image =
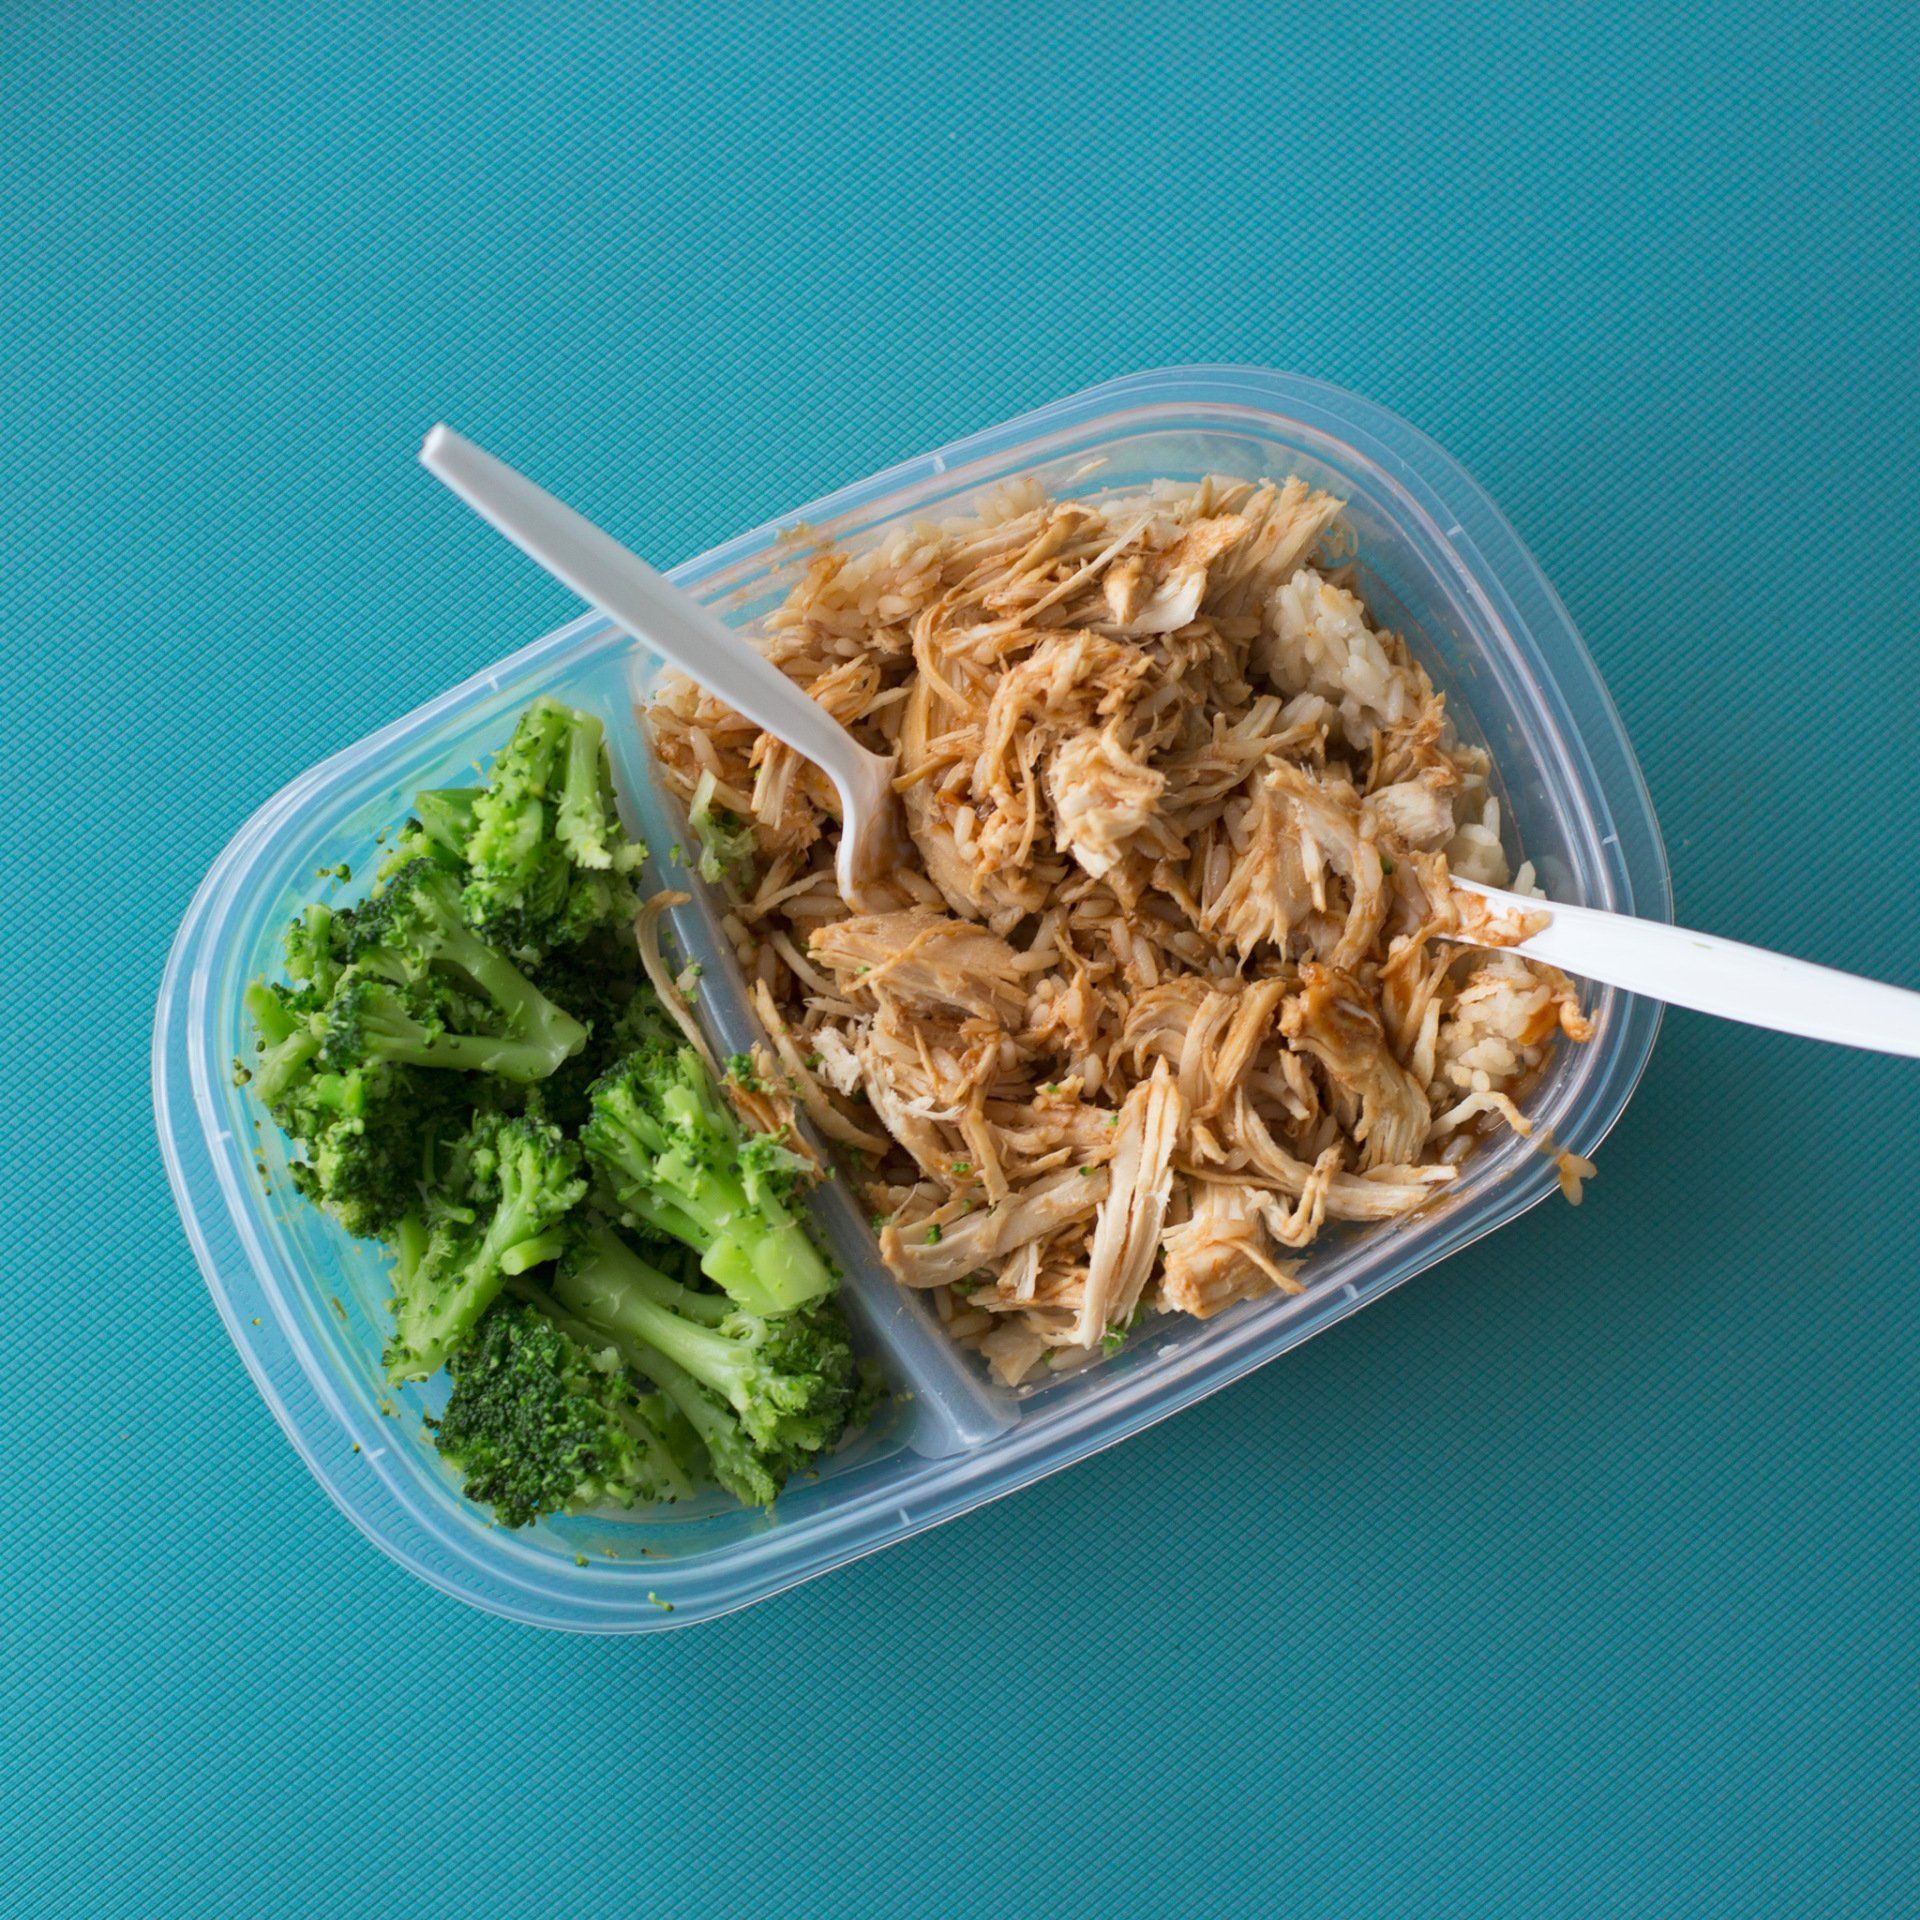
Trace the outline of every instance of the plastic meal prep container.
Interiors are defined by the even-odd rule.
[[[1309,1253],[1303,1295],[1245,1302],[1210,1321],[1152,1321],[1110,1359],[1015,1391],[999,1387],[939,1330],[926,1297],[896,1286],[880,1264],[855,1197],[836,1181],[823,1188],[815,1218],[842,1263],[859,1336],[886,1368],[896,1397],[868,1431],[786,1489],[772,1514],[742,1510],[718,1493],[660,1510],[570,1516],[516,1534],[466,1503],[421,1428],[445,1383],[389,1389],[380,1375],[387,1262],[291,1193],[285,1143],[232,1077],[250,1042],[240,998],[247,979],[277,967],[279,932],[326,866],[371,867],[373,833],[402,819],[415,789],[469,780],[533,697],[550,692],[605,718],[623,791],[654,851],[646,882],[692,890],[673,932],[704,970],[698,1011],[724,1051],[757,1033],[709,901],[672,858],[684,831],[657,785],[632,708],[657,663],[597,615],[577,620],[303,775],[251,818],[206,876],[177,935],[157,1005],[153,1070],[158,1129],[178,1205],[212,1296],[260,1392],[333,1501],[387,1553],[450,1595],[539,1626],[634,1633],[701,1620],[740,1607],[1023,1486],[1211,1393],[1508,1220],[1556,1189],[1554,1166],[1513,1136],[1489,1142],[1444,1199],[1409,1219],[1331,1234]],[[1557,596],[1491,501],[1436,444],[1372,403],[1308,379],[1253,369],[1196,367],[1139,374],[1066,399],[847,487],[675,569],[673,578],[739,623],[774,605],[802,562],[780,533],[798,521],[857,546],[900,519],[960,513],[984,488],[1030,473],[1064,496],[1167,477],[1301,475],[1348,498],[1363,592],[1376,623],[1404,631],[1466,733],[1491,748],[1510,854],[1525,849],[1551,898],[1670,919],[1666,861],[1646,791],[1611,700]],[[1647,1062],[1659,1021],[1655,1004],[1593,989],[1594,1039],[1558,1049],[1527,1107],[1563,1147],[1591,1154],[1618,1116]]]

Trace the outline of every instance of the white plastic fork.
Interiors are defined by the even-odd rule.
[[[424,466],[541,567],[722,701],[828,774],[840,798],[843,819],[835,872],[842,896],[855,911],[882,911],[901,902],[886,881],[906,852],[893,783],[895,759],[868,751],[788,677],[711,612],[598,527],[482,448],[441,423],[427,434],[419,456]]]
[[[751,645],[617,541],[511,468],[444,425],[433,427],[420,450],[423,464],[544,569],[720,699],[826,772],[841,799],[842,819],[836,874],[842,895],[857,912],[899,904],[886,879],[906,851],[891,757],[872,754]],[[1585,978],[1682,1007],[1773,1030],[1920,1059],[1920,994],[1737,942],[1668,925],[1459,882],[1483,902],[1496,922],[1515,932],[1546,919],[1513,949]]]
[[[1920,1058],[1920,993],[1702,932],[1585,907],[1568,906],[1458,880],[1456,887],[1480,896],[1496,922],[1521,928],[1544,917],[1548,924],[1516,943],[1514,950],[1585,978],[1673,1005],[1780,1032],[1910,1058]]]

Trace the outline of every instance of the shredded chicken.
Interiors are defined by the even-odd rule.
[[[1297,478],[1278,484],[1216,479],[1062,502],[1016,484],[963,520],[899,527],[865,553],[821,547],[759,633],[767,654],[874,750],[891,755],[911,849],[899,872],[900,912],[851,915],[833,882],[838,802],[825,778],[686,680],[669,681],[649,712],[655,747],[678,794],[723,805],[751,827],[759,858],[728,881],[731,931],[793,1106],[852,1164],[879,1219],[881,1253],[904,1284],[930,1290],[946,1326],[1011,1381],[1112,1345],[1146,1311],[1210,1316],[1247,1299],[1300,1290],[1298,1256],[1332,1223],[1399,1219],[1443,1193],[1488,1128],[1531,1129],[1517,1103],[1557,1042],[1589,1035],[1570,981],[1506,948],[1531,930],[1455,886],[1510,878],[1488,755],[1459,738],[1442,698],[1399,636],[1373,626],[1351,571],[1340,501]],[[1588,1164],[1550,1147],[1574,1195]]]
[[[1299,1263],[1278,1261],[1270,1251],[1268,1214],[1275,1203],[1257,1189],[1210,1181],[1193,1182],[1190,1217],[1164,1231],[1164,1261],[1157,1305],[1205,1319],[1240,1300],[1277,1288],[1290,1294],[1302,1290],[1295,1276]]]

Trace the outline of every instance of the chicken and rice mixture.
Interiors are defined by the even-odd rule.
[[[1011,1382],[1115,1344],[1144,1312],[1211,1315],[1249,1296],[1300,1291],[1299,1256],[1330,1223],[1394,1220],[1442,1194],[1490,1125],[1530,1129],[1513,1101],[1560,1034],[1589,1035],[1568,978],[1507,951],[1449,876],[1509,883],[1486,754],[1460,741],[1429,678],[1397,635],[1374,628],[1340,563],[1352,549],[1339,500],[1294,478],[1278,484],[1219,479],[1064,501],[1015,485],[967,519],[900,527],[863,554],[824,547],[759,631],[769,656],[872,749],[893,755],[911,847],[896,912],[851,914],[834,884],[838,799],[819,771],[683,679],[669,682],[649,712],[655,747],[732,899],[728,923],[787,1088],[865,1187],[886,1261],[903,1284],[934,1291],[946,1326]],[[1586,1164],[1561,1155],[1573,1197]]]

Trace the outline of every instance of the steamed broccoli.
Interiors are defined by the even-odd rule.
[[[424,856],[401,867],[357,914],[346,950],[354,980],[351,996],[343,996],[336,982],[335,999],[355,998],[342,1016],[380,1056],[417,1064],[475,1068],[525,1082],[543,1077],[579,1051],[588,1037],[582,1024],[548,1000],[502,952],[470,929],[462,917],[457,878]],[[464,1036],[446,1024],[445,971],[466,982],[487,1003],[496,1034]],[[380,991],[380,983],[410,990],[403,995]]]
[[[601,721],[589,714],[567,709],[568,727],[564,772],[555,817],[556,835],[576,866],[592,870],[631,871],[644,856],[644,850],[628,841],[618,815]]]
[[[671,1501],[691,1493],[705,1453],[682,1417],[662,1395],[638,1392],[616,1349],[584,1327],[522,1298],[504,1298],[487,1313],[472,1341],[455,1352],[448,1364],[452,1387],[443,1414],[429,1424],[439,1453],[462,1471],[467,1498],[489,1505],[502,1525],[522,1527],[549,1513],[586,1510],[597,1505]]]
[[[451,877],[427,860],[415,860],[392,877],[385,890],[358,909],[310,908],[286,933],[288,984],[251,983],[244,998],[259,1040],[251,1078],[258,1096],[288,1133],[305,1145],[301,1189],[334,1210],[355,1233],[385,1232],[413,1200],[405,1194],[429,1112],[436,1122],[450,1097],[407,1068],[458,1069],[524,1083],[546,1077],[583,1047],[587,1030],[458,920]],[[334,1175],[343,1163],[351,1166],[350,1179]]]
[[[796,1162],[774,1143],[745,1142],[710,1075],[693,1048],[653,1039],[640,1046],[592,1088],[592,1113],[581,1131],[582,1144],[620,1214],[684,1242],[699,1255],[704,1273],[750,1312],[785,1312],[832,1292],[833,1278],[788,1205]]]
[[[386,1354],[387,1373],[396,1382],[433,1374],[467,1338],[509,1277],[556,1258],[564,1245],[559,1223],[585,1195],[577,1147],[555,1128],[532,1118],[482,1114],[454,1151],[442,1183],[429,1193],[426,1226],[410,1220],[396,1247],[393,1337]]]
[[[289,982],[276,984],[256,979],[244,991],[244,1005],[255,1026],[258,1054],[250,1074],[257,1096],[275,1112],[308,1073],[323,1034],[315,1016],[322,1011],[345,963],[356,909],[335,909],[317,902],[288,924],[281,938]]]
[[[678,1036],[651,989],[637,975],[637,953],[630,929],[606,930],[577,945],[559,948],[526,968],[528,976],[544,995],[588,1027],[589,1039],[583,1050],[528,1092],[529,1108],[576,1134],[589,1115],[591,1087],[643,1038]]]
[[[283,943],[289,977],[317,1003],[323,1001],[332,991],[347,958],[359,909],[350,907],[337,909],[322,903],[314,903],[286,928]]]
[[[350,1071],[388,1064],[489,1073],[523,1084],[545,1079],[585,1042],[585,1030],[566,1013],[543,999],[545,1032],[529,1039],[489,1031],[488,1007],[432,978],[399,984],[350,969],[320,1018],[322,1038],[317,1060],[322,1065]],[[576,1034],[565,1053],[559,1050],[568,1027]]]
[[[244,1003],[256,1031],[256,1055],[249,1075],[257,1097],[280,1119],[284,1105],[296,1084],[309,1072],[323,1034],[316,1018],[319,998],[308,991],[255,980],[245,989]]]
[[[770,1503],[786,1478],[868,1409],[824,1262],[792,1210],[805,1163],[776,1138],[744,1137],[718,1087],[645,980],[632,923],[640,849],[621,829],[602,723],[545,699],[528,710],[480,788],[425,790],[388,848],[367,901],[309,906],[285,929],[285,978],[246,988],[256,1050],[235,1072],[296,1143],[292,1184],[354,1234],[383,1239],[393,1257],[389,1379],[418,1381],[447,1366],[452,1386],[434,1443],[506,1526],[601,1504],[669,1501],[712,1479],[748,1503]],[[624,1243],[589,1208],[615,1216],[640,1247]]]
[[[654,1380],[688,1418],[708,1448],[716,1478],[742,1498],[765,1504],[790,1472],[841,1437],[860,1382],[838,1304],[821,1299],[796,1312],[762,1316],[742,1311],[725,1299],[680,1285],[652,1267],[602,1224],[578,1235],[553,1281],[554,1296],[566,1310],[615,1339],[631,1365]]]
[[[439,1076],[398,1069],[376,1069],[348,1075],[316,1074],[305,1083],[296,1114],[297,1133],[304,1144],[303,1156],[289,1169],[296,1189],[337,1217],[348,1232],[360,1237],[390,1236],[408,1214],[418,1210],[444,1140],[458,1135],[470,1118],[470,1108]]]
[[[361,1237],[390,1234],[405,1214],[418,1206],[433,1142],[444,1133],[458,1131],[468,1117],[468,1103],[448,1085],[454,1076],[421,1073],[374,1059],[344,1061],[329,1053],[328,1015],[313,986],[270,987],[255,981],[245,997],[261,1041],[250,1079],[257,1095],[303,1150],[290,1172],[297,1190],[335,1215],[349,1232]]]
[[[404,824],[376,875],[383,880],[413,860],[424,856],[453,871],[464,872],[464,846],[472,831],[474,807],[481,794],[478,788],[423,790],[414,796],[414,816]]]
[[[576,944],[598,930],[630,921],[638,904],[628,877],[644,858],[645,848],[625,835],[615,802],[601,723],[594,717],[543,698],[528,709],[489,771],[487,786],[476,796],[461,851],[470,873],[463,895],[464,911],[474,924],[518,952]]]
[[[713,885],[730,873],[750,873],[758,847],[753,831],[728,810],[713,805],[718,783],[710,770],[703,770],[689,805],[688,820],[701,850],[695,867],[702,879]]]

